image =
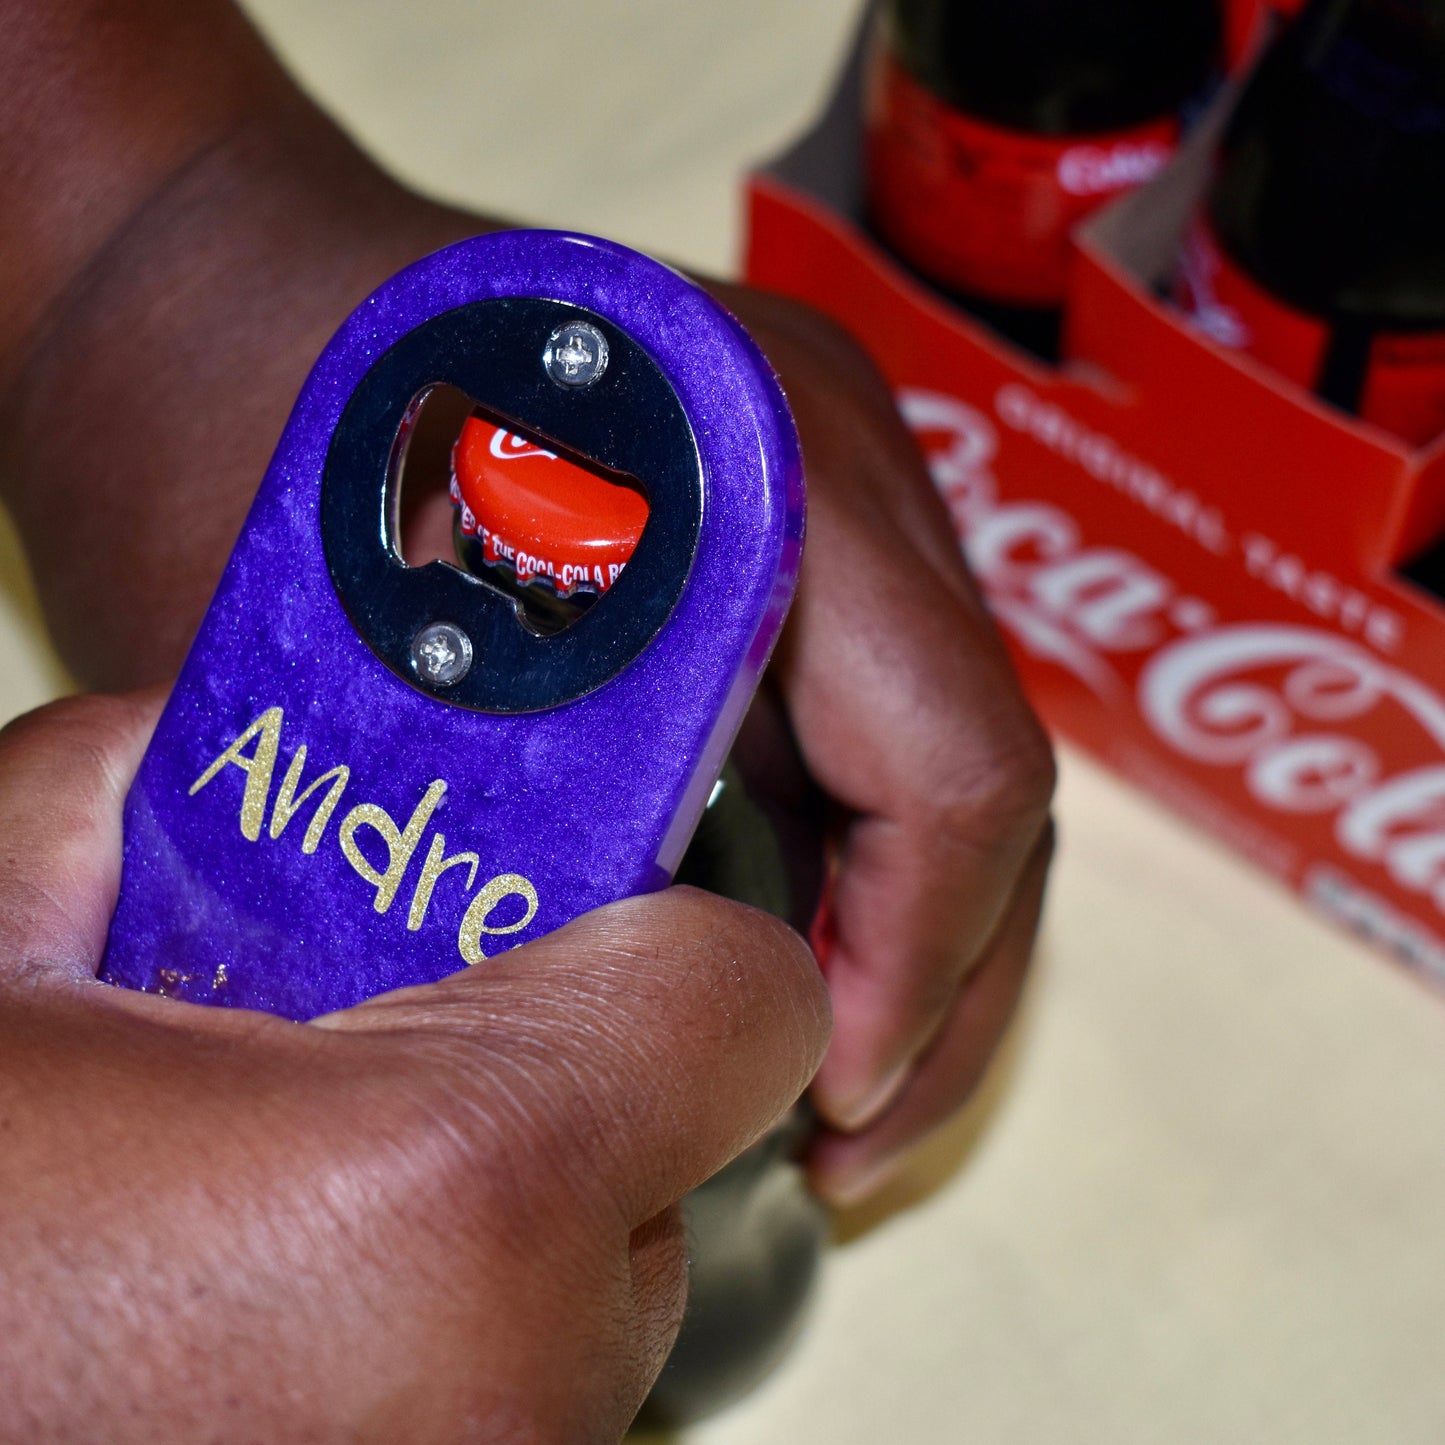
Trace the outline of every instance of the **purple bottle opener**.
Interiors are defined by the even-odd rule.
[[[606,241],[563,233],[513,231],[468,240],[420,261],[378,289],[343,325],[308,377],[126,803],[123,882],[102,969],[108,981],[184,999],[309,1018],[400,986],[431,981],[550,931],[590,908],[666,885],[691,836],[778,634],[796,582],[804,515],[801,461],[790,415],[771,369],[738,324],[700,289],[667,267]],[[445,562],[407,567],[398,551],[397,479],[409,428],[429,387],[452,385],[486,411],[644,485],[651,513],[634,555],[614,585],[567,630],[545,637],[525,626],[510,599]]]

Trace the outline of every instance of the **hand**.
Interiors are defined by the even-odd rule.
[[[73,199],[113,195],[114,166],[62,188],[39,184],[11,209],[11,253],[43,255],[55,274],[25,275],[24,305],[0,306],[0,479],[23,534],[58,647],[83,682],[115,688],[170,676],[183,656],[297,389],[328,335],[368,290],[414,256],[493,224],[428,204],[388,181],[301,99],[223,0],[194,0],[182,29],[166,0],[129,0],[137,53],[136,72],[149,88],[165,87],[173,128],[133,153],[155,161],[136,206],[68,281],[52,236],[82,237],[95,217]],[[878,1183],[905,1149],[956,1109],[985,1067],[1021,989],[1048,863],[1051,755],[962,563],[947,520],[884,386],[864,357],[837,329],[798,306],[735,287],[716,287],[778,367],[798,421],[809,473],[809,535],[799,595],[769,684],[787,714],[774,727],[780,753],[791,738],[842,818],[834,902],[838,937],[828,964],[838,1029],[815,1090],[829,1132],[812,1152],[813,1179],[833,1199],[855,1198]],[[89,22],[99,0],[56,0],[48,7],[21,7],[22,28],[71,28],[8,47],[14,74],[0,73],[0,175],[5,174],[7,105],[31,118],[14,170],[43,177],[33,153],[53,130],[67,140],[63,164],[84,170],[88,149],[69,130],[73,86],[117,107],[93,122],[120,133],[136,122],[111,88],[118,40]],[[28,56],[65,54],[76,69],[58,82]],[[0,236],[0,284],[16,281]]]
[[[826,1039],[826,1001],[814,962],[795,935],[765,916],[687,889],[621,903],[443,982],[386,996],[308,1025],[126,992],[94,981],[120,874],[120,805],[157,710],[133,699],[86,698],[41,709],[0,733],[0,1240],[0,1439],[164,1442],[219,1438],[435,1442],[465,1439],[618,1440],[661,1365],[680,1319],[686,1271],[676,1201],[766,1129],[806,1085]]]
[[[820,1115],[830,1127],[812,1150],[812,1178],[821,1192],[842,1203],[861,1198],[887,1178],[907,1149],[956,1111],[979,1080],[1013,1013],[1032,949],[1052,846],[1049,813],[1054,768],[1047,740],[1022,695],[1004,649],[961,559],[949,521],[882,380],[862,352],[840,330],[805,307],[741,288],[713,288],[752,332],[782,377],[802,437],[809,491],[808,535],[798,594],[772,671],[805,766],[843,813],[832,908],[836,936],[825,962],[835,1016],[834,1039],[812,1090]]]

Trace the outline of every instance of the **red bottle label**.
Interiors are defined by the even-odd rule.
[[[1197,328],[1225,346],[1247,351],[1287,379],[1307,389],[1316,389],[1332,338],[1328,321],[1294,308],[1261,287],[1230,259],[1205,220],[1197,216],[1184,240],[1174,287],[1174,301]],[[1364,382],[1357,408],[1359,416],[1419,447],[1445,431],[1445,331],[1407,333],[1377,332],[1370,344]]]
[[[1166,117],[1126,131],[1059,137],[1012,130],[968,117],[931,95],[885,54],[874,71],[868,102],[867,160],[871,225],[900,255],[943,286],[1013,304],[1054,308],[1064,301],[1072,227],[1102,204],[1150,180],[1172,156],[1180,138],[1177,120]]]

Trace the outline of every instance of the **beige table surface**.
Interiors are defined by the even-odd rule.
[[[790,1361],[755,1398],[681,1437],[688,1445],[1004,1442],[1381,1442],[1445,1442],[1445,1004],[1379,959],[1309,918],[1287,896],[1078,757],[1066,752],[1059,810],[1063,837],[1035,984],[1015,1042],[977,1109],[935,1147],[889,1204],[913,1207],[843,1220],[809,1329]],[[855,18],[851,0],[604,0],[508,4],[470,0],[252,0],[251,8],[308,84],[386,163],[428,189],[504,214],[607,233],[696,266],[728,270],[737,249],[739,173],[793,134],[819,101]],[[40,636],[9,532],[0,535],[0,710],[15,713],[65,686]]]

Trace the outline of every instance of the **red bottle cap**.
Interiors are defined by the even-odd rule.
[[[648,518],[648,503],[640,491],[608,479],[482,418],[474,416],[466,421],[453,451],[451,493],[463,534],[480,539],[486,563],[511,567],[520,583],[546,577],[558,593],[566,596],[578,588],[603,593],[613,584],[630,558]]]

